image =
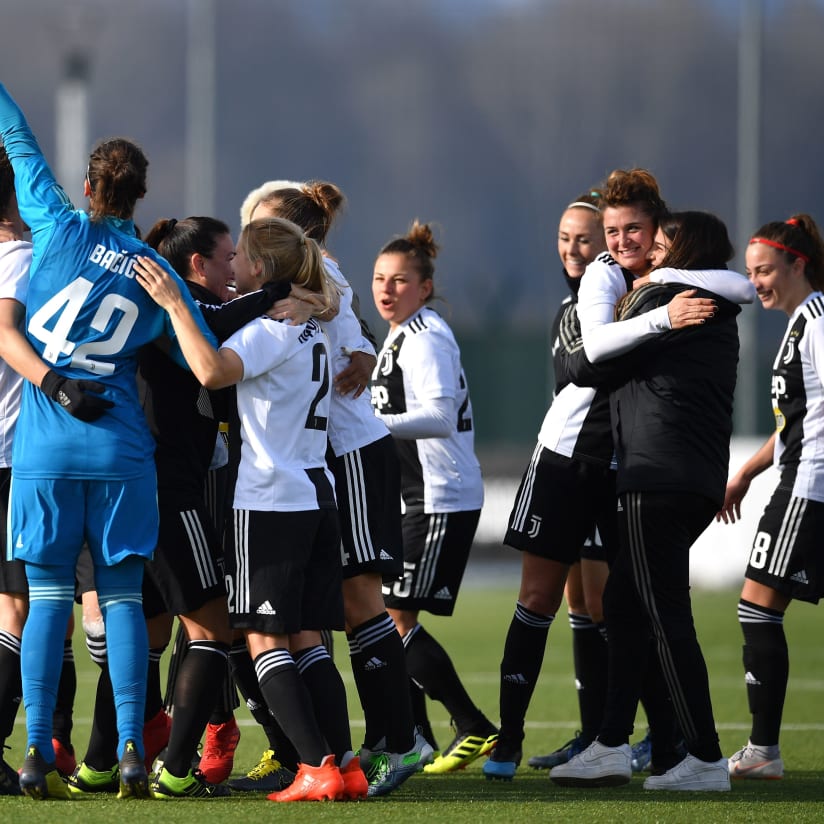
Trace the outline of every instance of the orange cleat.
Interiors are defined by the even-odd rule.
[[[312,766],[301,763],[294,782],[284,790],[269,794],[266,799],[277,802],[310,801],[335,800],[343,794],[345,789],[344,780],[339,769],[335,764],[334,755],[325,756],[320,766]]]
[[[144,723],[143,738],[145,757],[144,761],[147,771],[151,771],[154,761],[168,744],[173,719],[161,708],[154,717]]]
[[[200,761],[199,768],[208,782],[214,784],[220,784],[230,776],[233,767],[235,754],[241,734],[234,717],[228,721],[217,725],[208,723],[203,750]]]
[[[345,767],[340,768],[340,773],[343,779],[344,787],[343,791],[339,797],[339,800],[358,800],[367,797],[369,787],[367,778],[362,769],[358,757],[353,757]]]

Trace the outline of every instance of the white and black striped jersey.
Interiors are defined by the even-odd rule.
[[[614,449],[611,429],[608,391],[589,387],[580,387],[564,380],[564,359],[583,348],[576,293],[567,297],[562,304],[553,323],[552,354],[554,370],[556,378],[555,395],[542,423],[538,438],[539,443],[548,450],[570,458],[606,465],[614,464]]]
[[[774,462],[782,472],[782,482],[792,481],[794,497],[824,502],[824,296],[819,292],[814,292],[791,314],[785,335],[773,366],[772,381],[772,397],[777,436],[775,442]]]
[[[330,403],[329,343],[325,333],[313,318],[304,325],[293,326],[264,316],[253,321],[231,336],[222,346],[235,352],[243,363],[243,378],[237,385],[237,405],[241,428],[241,454],[234,496],[234,508],[261,511],[305,511],[334,506],[334,480],[326,465],[327,431]]]
[[[381,416],[395,438],[401,464],[403,500],[408,511],[414,509],[432,513],[446,513],[481,509],[483,501],[483,487],[480,466],[475,455],[472,410],[466,379],[461,365],[459,348],[449,327],[435,311],[428,307],[424,307],[389,332],[380,352],[372,383],[372,402],[377,414]],[[407,412],[412,417],[432,406],[434,401],[446,402],[450,419],[443,437],[422,437],[414,433],[406,420]]]
[[[330,444],[335,455],[339,457],[387,436],[388,431],[385,425],[374,413],[368,393],[364,392],[357,398],[331,391],[330,410],[328,434]],[[361,351],[376,354],[373,347],[363,334],[362,327],[352,307],[353,292],[336,263],[328,258],[324,258],[326,272],[339,288],[341,295],[338,315],[330,321],[320,322],[329,339],[331,354],[331,375],[335,376],[346,368],[351,361],[344,350]]]

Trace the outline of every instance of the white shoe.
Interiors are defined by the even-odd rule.
[[[727,764],[727,759],[723,758],[715,762],[708,762],[702,761],[688,754],[684,759],[665,773],[657,776],[650,776],[644,780],[643,788],[649,790],[694,791],[730,791],[730,782]]]
[[[630,745],[626,744],[616,747],[606,747],[596,740],[566,763],[555,766],[550,771],[550,780],[561,786],[586,787],[602,787],[623,785],[630,781],[632,774]]]
[[[767,748],[752,744],[748,741],[747,745],[729,758],[728,763],[729,776],[734,779],[769,779],[774,780],[783,778],[784,766],[778,748]],[[774,755],[769,754],[774,750]]]

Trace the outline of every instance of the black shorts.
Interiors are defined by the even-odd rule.
[[[571,565],[582,557],[612,562],[618,549],[616,512],[617,500],[615,489],[616,472],[608,467],[562,456],[538,444],[519,487],[504,540],[507,545],[543,558]],[[601,553],[597,553],[596,533],[600,541]],[[582,551],[588,540],[590,545]]]
[[[342,544],[341,555],[344,580],[366,573],[379,573],[385,582],[396,580],[403,574],[403,541],[400,505],[400,468],[392,436],[387,436],[378,441],[338,457],[331,456],[330,464],[335,480]]]
[[[745,574],[747,578],[765,585],[793,599],[817,604],[824,595],[824,555],[821,550],[821,541],[824,534],[824,503],[793,496],[791,488],[780,486],[774,492],[761,517],[754,540]]]
[[[15,593],[28,595],[28,585],[24,562],[17,560],[6,560],[8,531],[5,525],[8,521],[8,505],[11,476],[11,468],[0,468],[0,517],[2,517],[2,528],[0,528],[0,546],[2,550],[0,557],[0,593]]]
[[[404,571],[402,580],[383,587],[386,606],[393,609],[410,611],[425,610],[434,615],[452,616],[480,516],[480,510],[444,514],[429,514],[421,512],[407,512],[402,519],[404,546]]]
[[[160,517],[159,540],[154,556],[147,564],[143,590],[145,616],[149,618],[167,612],[177,615],[190,613],[216,598],[227,596],[222,552],[215,533],[211,518],[204,504],[185,510],[161,503],[159,509]]]
[[[226,558],[230,621],[233,628],[277,635],[297,633],[302,630],[342,630],[344,626],[340,553],[340,535],[337,512],[334,508],[295,512],[269,512],[234,510],[234,522]]]

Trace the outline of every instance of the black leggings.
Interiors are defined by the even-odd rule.
[[[616,746],[627,741],[631,733],[650,648],[656,650],[677,719],[691,754],[704,761],[718,761],[721,756],[711,703],[707,669],[696,634],[692,615],[689,582],[689,553],[691,546],[712,520],[718,507],[704,496],[679,493],[630,493],[619,495],[619,554],[611,568],[604,595],[604,610],[609,646],[609,680],[606,712],[599,739],[606,746]]]

